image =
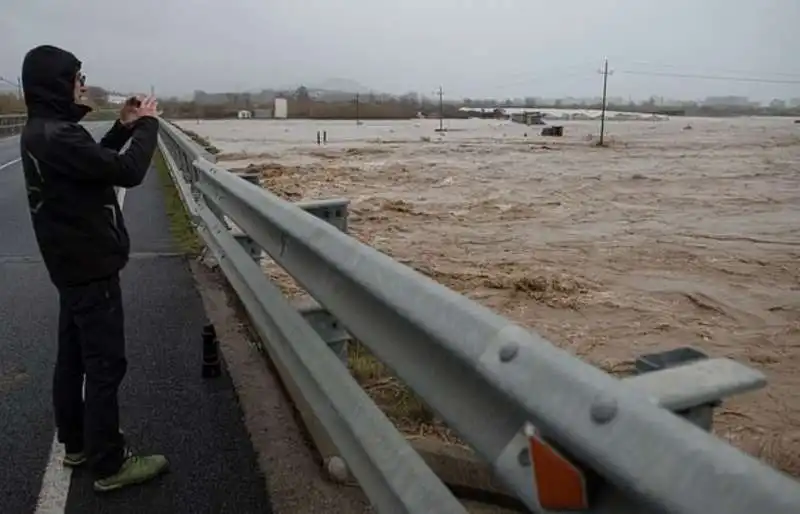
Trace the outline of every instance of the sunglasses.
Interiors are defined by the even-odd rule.
[[[82,88],[83,87],[84,87],[86,83],[86,75],[80,72],[78,72],[77,80],[78,79]]]

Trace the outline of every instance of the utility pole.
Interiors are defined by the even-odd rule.
[[[360,106],[360,102],[359,93],[355,93],[355,103],[356,123],[358,125],[360,125],[360,114],[359,110]]]
[[[22,85],[21,78],[18,76],[16,82],[11,81],[0,76],[0,81],[9,85],[17,87],[17,93],[19,100],[23,100]]]
[[[443,89],[441,85],[438,90],[439,102],[439,118],[440,122],[439,127],[439,132],[443,132]]]
[[[599,146],[604,146],[604,131],[606,111],[607,99],[607,85],[608,77],[610,73],[608,67],[608,61],[607,57],[604,61],[604,67],[600,72],[603,76],[603,84],[602,103],[601,120],[600,135]]]

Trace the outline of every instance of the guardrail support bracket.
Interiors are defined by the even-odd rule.
[[[323,307],[312,300],[298,305],[298,310],[337,356],[338,356],[346,366],[348,362],[347,346],[350,336],[342,326],[340,322]],[[327,222],[346,234],[348,230],[348,207],[350,200],[343,198],[333,198],[335,199],[314,200],[297,202],[294,204],[307,212]]]
[[[324,308],[311,298],[306,298],[295,303],[294,306],[303,317],[327,344],[346,366],[348,362],[348,343],[351,339],[350,335],[344,328],[339,321]]]
[[[345,233],[348,233],[348,208],[350,200],[342,198],[336,198],[332,199],[300,201],[294,204],[309,213],[329,223]]]
[[[237,176],[254,185],[259,186],[260,184],[260,173],[256,172],[248,171],[237,173]]]
[[[237,230],[231,230],[231,234],[234,238],[256,262],[260,262],[262,255],[262,248],[251,238],[247,234]]]

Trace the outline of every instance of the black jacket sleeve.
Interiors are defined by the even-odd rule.
[[[106,148],[118,151],[121,149],[132,135],[132,128],[123,124],[117,119],[114,124],[101,140],[100,145]]]
[[[123,153],[104,147],[96,142],[85,128],[77,124],[67,124],[53,135],[50,141],[53,157],[57,159],[57,170],[75,180],[128,188],[134,187],[141,184],[149,167],[157,145],[158,127],[158,119],[151,117],[144,117],[136,121],[132,128],[131,142],[127,150]]]

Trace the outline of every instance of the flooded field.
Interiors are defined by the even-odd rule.
[[[179,124],[205,137],[222,150],[221,164],[236,169],[255,163],[263,173],[263,186],[290,200],[345,196],[352,200],[351,224],[353,236],[544,335],[556,344],[611,372],[624,373],[638,354],[685,345],[697,346],[712,356],[728,356],[765,372],[770,381],[766,390],[729,401],[717,411],[717,431],[722,437],[794,474],[800,475],[800,124],[780,118],[678,119],[607,123],[609,148],[592,145],[600,128],[596,122],[564,121],[565,138],[540,138],[539,128],[498,121],[446,121],[447,134],[436,133],[437,120],[386,122],[323,122],[294,120],[188,121]],[[327,145],[316,145],[317,130],[327,132]]]

